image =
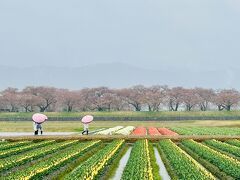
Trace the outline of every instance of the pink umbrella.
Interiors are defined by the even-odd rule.
[[[38,123],[42,123],[49,118],[46,116],[46,115],[38,113],[34,113],[36,114],[33,114],[32,118],[34,122]]]
[[[93,121],[93,116],[89,115],[87,115],[83,117],[81,121],[83,121],[81,122],[87,124]]]

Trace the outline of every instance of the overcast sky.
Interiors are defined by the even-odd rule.
[[[91,64],[115,62],[122,62],[141,67],[157,69],[161,67],[169,68],[170,67],[186,67],[194,69],[211,69],[232,68],[240,66],[240,51],[239,47],[240,41],[240,0],[0,0],[0,65],[21,67],[30,66],[40,66],[44,65],[51,66],[69,67],[89,65]]]

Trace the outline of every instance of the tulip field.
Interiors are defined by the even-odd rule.
[[[240,179],[240,139],[231,139],[221,140],[211,139],[200,141],[196,141],[191,139],[179,140],[163,139],[152,141],[145,138],[133,140],[119,139],[98,140],[97,138],[90,140],[32,140],[10,141],[4,141],[0,142],[0,179],[8,180],[19,179],[67,179],[65,180],[105,179],[140,180],[138,179],[151,180],[155,180],[164,179],[164,174],[161,174],[161,168],[153,150],[155,148],[159,154],[170,178],[175,179],[203,180],[220,179]],[[121,134],[127,133],[130,131],[135,135],[150,134],[153,136],[168,133],[175,135],[173,131],[165,128],[156,128],[152,127],[148,128],[141,127],[133,129],[133,127],[123,127],[122,131],[110,129]],[[120,161],[126,152],[131,146],[131,152],[123,167],[120,168]],[[121,177],[115,177],[116,171],[120,171]]]
[[[127,127],[120,126],[116,126],[116,127],[105,129],[101,131],[94,133],[96,135],[133,135],[140,136],[151,135],[149,136],[156,135],[165,135],[176,136],[179,134],[167,128],[161,128],[151,127],[147,128],[143,127],[125,126]]]
[[[118,126],[106,128],[101,128],[91,132],[89,136],[79,134],[69,138],[45,138],[41,139],[42,136],[36,136],[32,138],[21,139],[7,139],[0,141],[0,180],[41,179],[85,180],[98,179],[104,180],[109,179],[120,180],[138,180],[183,179],[189,180],[234,179],[240,179],[240,139],[238,138],[240,134],[240,128],[211,127],[156,127],[130,126]],[[194,137],[210,136],[206,138],[194,138]],[[216,138],[222,134],[225,138]]]

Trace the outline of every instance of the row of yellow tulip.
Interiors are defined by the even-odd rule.
[[[226,173],[227,175],[231,176],[236,179],[240,179],[240,162],[237,160],[212,149],[207,146],[200,143],[196,142],[192,140],[186,140],[182,141],[182,143],[184,146],[190,149],[199,156],[217,167],[222,171]]]
[[[130,155],[130,157],[125,168],[122,176],[122,180],[137,179],[148,180],[152,180],[154,179],[150,159],[149,149],[148,144],[148,140],[144,139],[146,140],[140,140],[134,143],[134,145]]]
[[[93,156],[83,163],[78,167],[64,179],[68,180],[91,180],[95,178],[99,173],[106,165],[109,161],[120,148],[123,145],[124,141],[125,140],[118,140],[114,141],[108,145],[103,149],[99,151]]]
[[[55,142],[56,141],[52,140],[50,141],[43,141],[36,143],[33,142],[29,144],[22,146],[18,147],[14,147],[9,149],[2,150],[0,153],[0,158],[4,157],[5,158],[9,156],[14,154],[18,154],[22,152],[23,152],[37,148],[42,147],[48,144],[51,144]]]
[[[66,149],[60,153],[57,153],[50,157],[42,161],[22,170],[15,172],[4,179],[9,180],[15,179],[22,180],[35,179],[37,178],[42,179],[42,177],[46,174],[50,173],[56,169],[62,166],[71,161],[71,160],[80,156],[90,148],[99,143],[100,143],[99,139],[98,141],[94,141],[83,143],[79,143],[72,147]]]
[[[216,150],[220,150],[228,153],[231,154],[240,159],[240,148],[235,146],[231,145],[230,144],[219,141],[212,139],[214,140],[208,140],[204,141],[205,144],[212,148],[215,148]]]
[[[237,147],[240,147],[240,141],[236,139],[232,139],[234,140],[228,140],[224,142],[232,145],[233,145]]]
[[[171,140],[167,139],[165,140],[161,140],[159,143],[159,147],[160,155],[161,153],[163,159],[167,165],[168,170],[171,175],[173,179],[183,179],[200,180],[198,179],[205,180],[214,180],[215,178],[214,176],[205,169],[196,161],[184,151],[180,148],[174,143]]]
[[[42,157],[46,155],[54,152],[61,149],[65,148],[78,142],[77,140],[73,141],[65,141],[57,143],[56,141],[55,143],[48,145],[50,144],[45,144],[45,146],[37,149],[38,150],[34,149],[30,151],[23,153],[11,156],[6,158],[0,159],[0,172],[4,170],[8,169],[8,170],[13,167],[18,166],[32,160],[32,159],[36,159]]]
[[[23,146],[24,145],[30,144],[33,142],[29,141],[19,141],[13,142],[5,141],[1,141],[0,148],[1,151],[7,149],[15,147]]]

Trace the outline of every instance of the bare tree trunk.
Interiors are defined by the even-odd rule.
[[[218,110],[221,111],[225,108],[221,105],[218,105]]]
[[[231,111],[231,105],[227,105],[226,108],[227,111]]]
[[[137,105],[136,107],[136,111],[141,111],[141,109],[140,105]]]
[[[200,106],[200,110],[202,111],[206,111],[207,109],[207,105],[206,105],[203,103],[201,103]]]
[[[148,105],[148,108],[151,113],[152,109],[150,105]]]
[[[28,113],[28,106],[26,106],[24,108],[26,113],[27,111]]]
[[[45,112],[45,108],[44,107],[40,107],[40,112]]]
[[[29,111],[32,112],[33,112],[33,106],[31,106]]]
[[[111,104],[108,104],[108,110],[110,113],[111,109]]]
[[[15,106],[13,105],[11,105],[11,112],[15,112],[16,110]]]
[[[67,110],[69,112],[71,112],[73,108],[71,105],[68,105]]]
[[[176,103],[174,110],[174,111],[178,111],[179,103]]]
[[[141,111],[141,107],[138,103],[134,104],[135,103],[129,103],[134,106],[136,112],[137,111]]]

